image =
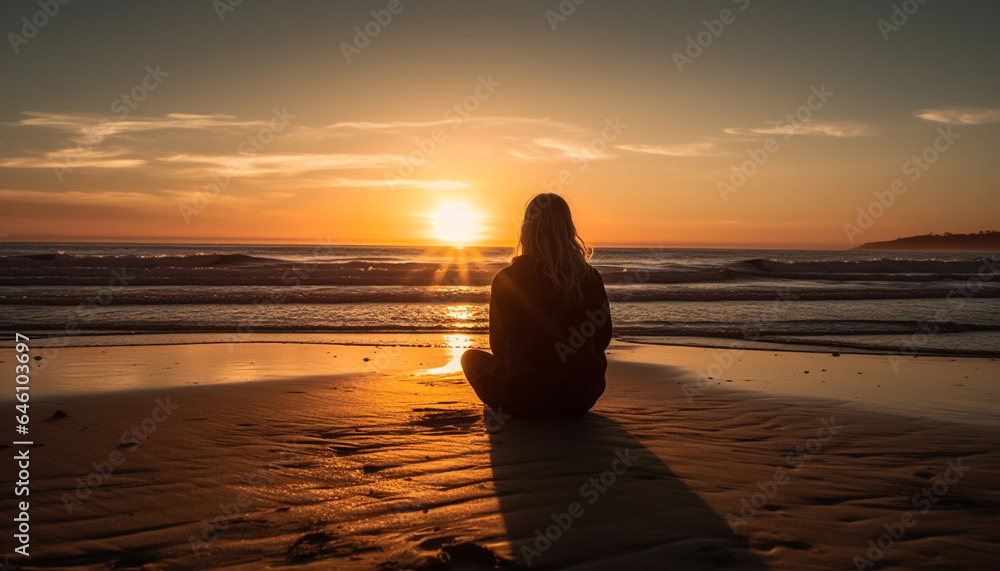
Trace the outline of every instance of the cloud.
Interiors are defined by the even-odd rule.
[[[464,118],[456,114],[445,116],[438,120],[420,121],[351,121],[334,123],[325,128],[329,130],[379,131],[400,132],[417,129],[425,129],[446,126],[456,128],[460,125],[466,124],[493,127],[539,127],[560,130],[571,130],[582,131],[580,127],[571,124],[554,121],[548,118],[538,118],[511,116],[472,116]]]
[[[392,189],[401,187],[422,190],[459,190],[471,187],[470,183],[452,180],[423,180],[399,178],[389,178],[381,180],[373,179],[350,179],[337,177],[327,182],[327,186],[353,188],[387,188]]]
[[[206,155],[182,154],[162,158],[158,160],[168,163],[203,165],[226,171],[235,176],[291,175],[315,171],[353,169],[387,169],[406,159],[402,156],[390,154],[362,154],[346,153],[344,154],[260,154]]]
[[[420,121],[391,121],[387,122],[365,121],[337,122],[328,126],[325,129],[332,130],[338,130],[400,132],[416,129],[428,129],[448,125],[453,125],[462,121],[458,116],[454,119],[450,120]]]
[[[399,164],[406,157],[390,154],[227,154],[217,155],[179,154],[147,160],[139,158],[123,158],[121,150],[96,150],[81,154],[62,151],[53,151],[40,155],[0,158],[0,167],[33,169],[78,168],[129,168],[158,165],[162,167],[170,166],[169,174],[181,177],[206,178],[210,170],[223,171],[232,176],[246,177],[280,175],[295,175],[308,172],[339,170],[370,169],[388,169]]]
[[[25,111],[26,117],[18,121],[13,125],[38,127],[65,131],[79,135],[91,140],[99,140],[111,136],[125,133],[171,129],[202,130],[224,128],[237,128],[260,127],[268,125],[268,120],[243,121],[237,120],[234,116],[221,114],[193,114],[173,113],[157,117],[138,117],[119,119],[113,116],[91,113],[61,113]]]
[[[994,109],[959,107],[949,107],[938,109],[925,109],[913,112],[916,116],[928,121],[957,125],[979,125],[1000,122],[1000,109]]]
[[[327,133],[335,133],[341,135],[391,135],[422,139],[430,137],[433,129],[443,129],[446,136],[459,129],[488,142],[490,150],[512,159],[524,161],[567,161],[575,159],[604,160],[614,157],[607,150],[607,143],[593,145],[594,140],[599,138],[602,124],[593,129],[552,119],[514,116],[477,116],[462,118],[457,115],[449,115],[438,120],[424,121],[355,121],[334,123],[324,128]]]
[[[507,150],[507,155],[518,160],[533,161],[541,161],[606,160],[614,156],[606,151],[607,143],[599,146],[584,141],[555,138],[535,138],[528,140],[516,142],[515,147]]]
[[[637,153],[655,155],[674,157],[691,157],[722,156],[727,154],[716,149],[714,141],[702,141],[700,142],[687,143],[668,145],[646,145],[638,144],[620,145],[615,148]]]
[[[104,205],[113,206],[126,204],[131,205],[162,205],[163,198],[147,192],[95,191],[48,191],[0,189],[0,200],[7,202],[20,202],[46,204],[59,204]],[[168,191],[163,193],[169,195]]]
[[[445,116],[438,120],[422,121],[355,121],[334,123],[324,128],[324,133],[342,137],[347,136],[375,136],[403,138],[408,141],[428,139],[435,130],[443,130],[446,138],[461,128],[463,140],[485,141],[488,146],[487,153],[495,153],[518,161],[547,161],[562,162],[576,159],[603,160],[613,157],[607,151],[608,144],[592,145],[593,140],[599,137],[601,131],[546,118],[511,116],[474,116],[463,118],[454,114]]]
[[[16,157],[0,157],[0,167],[5,168],[40,169],[49,169],[102,168],[109,169],[132,168],[146,164],[145,160],[133,158],[120,158],[121,154],[117,152],[94,152],[83,154],[61,151],[53,151],[38,155],[31,155]]]
[[[725,128],[724,132],[731,135],[790,135],[825,136],[843,138],[873,136],[874,132],[867,124],[857,121],[820,121],[810,120],[797,123],[789,123],[782,121],[770,122],[768,127],[748,128]]]

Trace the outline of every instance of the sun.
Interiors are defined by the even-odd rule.
[[[437,213],[432,216],[432,236],[442,244],[455,247],[462,247],[474,244],[479,240],[481,232],[480,216],[471,211],[468,207],[462,204],[450,202],[444,202],[440,207]]]

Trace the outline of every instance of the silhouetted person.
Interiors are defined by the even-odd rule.
[[[512,263],[497,274],[492,283],[490,307],[490,346],[493,354],[478,350],[467,350],[461,361],[466,377],[483,403],[494,409],[517,416],[550,417],[577,415],[587,412],[605,390],[606,351],[612,336],[611,316],[606,292],[599,272],[587,263],[592,253],[577,232],[566,200],[555,194],[539,194],[527,204],[519,240]]]

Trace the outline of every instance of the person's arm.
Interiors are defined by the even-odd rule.
[[[509,338],[510,317],[507,312],[509,307],[508,280],[505,272],[502,271],[495,276],[491,286],[491,291],[489,317],[489,338],[491,351],[498,358],[505,354],[507,342]]]
[[[605,351],[608,347],[612,338],[612,321],[610,307],[606,290],[602,279],[598,271],[594,269],[593,273],[599,285],[599,311],[607,318],[597,328],[595,336],[595,346],[601,351]]]

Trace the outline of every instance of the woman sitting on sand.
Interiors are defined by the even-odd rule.
[[[467,379],[484,404],[500,412],[517,416],[553,417],[585,414],[605,390],[606,351],[611,339],[612,327],[607,295],[599,272],[587,263],[592,251],[578,235],[566,200],[555,194],[539,194],[527,204],[519,240],[511,265],[500,271],[493,280],[490,305],[490,346],[493,354],[478,350],[468,350],[460,360]]]

